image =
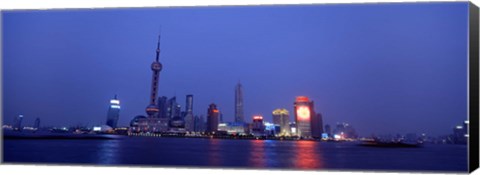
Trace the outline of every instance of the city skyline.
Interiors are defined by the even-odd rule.
[[[315,101],[315,110],[322,114],[324,124],[334,125],[337,121],[352,123],[361,134],[366,135],[373,133],[431,133],[436,135],[448,133],[453,126],[466,119],[466,61],[466,51],[459,49],[466,44],[466,31],[459,30],[466,26],[466,21],[458,22],[464,16],[461,5],[445,6],[433,3],[431,10],[415,11],[422,19],[413,20],[407,17],[393,15],[383,8],[400,11],[409,5],[397,5],[363,6],[352,10],[365,12],[360,20],[368,25],[361,32],[345,29],[339,32],[332,30],[347,26],[348,17],[340,15],[348,10],[350,6],[337,6],[334,13],[318,12],[323,6],[289,7],[231,7],[227,10],[214,8],[180,8],[121,10],[76,11],[71,13],[64,11],[47,12],[35,11],[23,13],[9,12],[4,14],[4,41],[4,90],[5,98],[3,122],[8,123],[9,119],[19,114],[41,119],[43,124],[69,121],[82,124],[103,123],[105,119],[105,107],[112,94],[118,94],[123,105],[118,125],[127,125],[133,117],[144,114],[145,102],[149,89],[148,83],[152,73],[146,68],[154,57],[152,46],[156,34],[157,25],[148,14],[169,19],[162,22],[162,63],[166,66],[162,73],[158,96],[176,97],[183,101],[184,96],[190,94],[195,96],[193,115],[205,115],[208,104],[215,103],[227,121],[233,121],[234,111],[232,88],[239,78],[246,88],[243,94],[245,101],[245,120],[249,122],[253,115],[260,114],[270,120],[273,109],[284,108],[293,111],[293,103],[296,96],[307,96]],[[369,19],[383,20],[396,19],[411,26],[429,18],[429,27],[410,28],[391,23],[386,27],[393,31],[375,35],[369,28],[386,22],[369,22]],[[116,15],[122,15],[121,20],[112,21],[112,25],[122,28],[107,35],[104,24],[97,24],[97,20],[88,16],[93,13],[101,19],[110,19]],[[427,36],[421,33],[434,27],[443,26],[445,21],[435,21],[443,8],[454,9],[445,17],[451,17],[447,29],[439,29]],[[141,17],[139,30],[145,34],[127,34],[134,23],[132,16]],[[279,28],[284,21],[295,25],[295,19],[303,19],[307,23],[299,27]],[[47,104],[55,105],[64,100],[76,101],[69,106],[65,103],[61,108],[40,104],[50,96]],[[350,45],[347,41],[359,43],[367,41],[362,32],[367,32],[373,41],[367,42],[368,46]],[[212,27],[218,20],[242,28],[235,31],[232,26]],[[30,75],[16,71],[24,65],[39,75]],[[38,88],[22,89],[24,81],[35,82]],[[248,21],[242,14],[250,17],[259,16],[249,27],[245,26]],[[72,114],[57,111],[68,111],[73,107],[87,110]],[[172,22],[173,16],[191,20],[185,23]],[[209,22],[210,26],[194,21],[196,13],[202,15],[201,22]],[[58,37],[48,40],[44,39],[54,31],[60,32]],[[294,13],[287,20],[283,19],[286,14],[277,8]],[[83,19],[86,26],[66,21]],[[23,47],[32,48],[32,53],[19,53]],[[386,17],[378,17],[368,10],[385,13]],[[28,45],[33,41],[45,41],[43,45]],[[39,61],[29,57],[34,53],[43,59]],[[27,24],[36,25],[34,29],[20,27]],[[225,14],[225,18],[214,18],[215,14]],[[325,17],[326,15],[340,21],[335,23]],[[70,34],[80,32],[85,39]],[[343,37],[342,32],[350,34],[353,38]],[[77,53],[76,58],[68,59],[72,53]],[[377,54],[378,48],[389,50]],[[223,47],[213,43],[224,41]],[[399,52],[395,47],[407,48]],[[56,24],[56,29],[45,24]],[[457,43],[446,43],[454,38]],[[429,48],[420,46],[429,42]],[[432,119],[437,119],[435,125],[431,125]],[[464,58],[464,62],[458,61],[457,57]],[[279,29],[270,33],[267,29]],[[255,45],[249,39],[260,42]],[[211,34],[220,32],[221,37]],[[95,66],[99,66],[101,71],[96,71]],[[391,34],[402,34],[403,38]],[[295,33],[304,30],[306,34]],[[61,26],[55,21],[63,21]],[[90,43],[99,39],[99,43]],[[199,46],[192,43],[204,43]],[[392,44],[387,47],[380,44]],[[400,54],[404,60],[398,60]],[[402,41],[398,44],[389,42]],[[224,51],[217,51],[218,46]],[[415,46],[406,47],[408,43]],[[439,53],[438,49],[446,49]],[[410,43],[413,39],[417,44]],[[316,46],[317,41],[322,47]],[[356,54],[363,56],[358,59]],[[270,20],[277,20],[266,24]],[[27,34],[19,38],[20,34]],[[458,40],[465,40],[464,44]],[[322,31],[316,32],[326,26]]]

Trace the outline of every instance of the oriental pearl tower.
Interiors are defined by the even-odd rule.
[[[159,62],[160,48],[160,35],[159,35],[157,44],[156,57],[155,61],[151,64],[152,76],[152,81],[150,98],[150,102],[148,106],[146,108],[146,112],[149,118],[154,118],[159,111],[159,109],[156,104],[157,94],[159,79],[159,74],[162,68],[162,64]]]

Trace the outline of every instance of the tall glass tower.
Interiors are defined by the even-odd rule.
[[[244,112],[243,95],[243,88],[241,84],[239,83],[238,83],[235,88],[235,122],[243,123],[244,121]]]
[[[117,98],[117,95],[115,95],[113,99],[110,100],[110,105],[108,110],[107,117],[106,125],[111,126],[109,127],[115,128],[117,127],[117,123],[119,118],[120,106],[120,102]]]
[[[188,131],[194,131],[194,124],[193,107],[193,95],[187,95],[186,98],[186,114],[184,119],[185,121],[185,129]]]

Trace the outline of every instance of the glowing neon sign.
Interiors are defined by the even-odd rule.
[[[310,120],[310,109],[306,106],[300,106],[299,108],[298,106],[297,113],[297,117],[301,120]]]

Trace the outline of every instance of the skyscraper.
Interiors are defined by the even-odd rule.
[[[18,115],[18,116],[14,118],[14,120],[13,129],[19,131],[17,130],[22,130],[21,124],[22,126],[23,115]]]
[[[111,126],[109,127],[115,128],[117,127],[117,123],[119,118],[120,106],[120,101],[117,99],[117,95],[115,95],[113,99],[110,100],[110,103],[109,108],[107,114],[107,118],[106,125]]]
[[[219,118],[219,111],[214,103],[212,103],[211,105],[210,103],[207,113],[208,113],[207,120],[207,132],[212,133],[219,131],[218,130]]]
[[[163,96],[162,97],[158,97],[158,102],[157,100],[158,105],[157,105],[159,110],[158,115],[157,113],[158,118],[167,118],[168,116],[168,110],[167,110],[168,108],[167,97]]]
[[[175,96],[171,98],[168,101],[167,114],[168,118],[173,119],[171,118],[177,117],[181,117],[181,108],[180,104],[177,103],[176,98]]]
[[[150,98],[150,102],[146,109],[146,112],[149,118],[154,118],[155,116],[159,111],[159,110],[156,104],[157,93],[158,89],[159,79],[159,75],[162,68],[162,64],[159,62],[160,48],[160,34],[158,40],[157,44],[156,57],[155,61],[151,64],[152,76],[152,80]]]
[[[35,122],[34,120],[34,125],[33,126],[34,128],[39,129],[40,127],[40,118],[36,118]]]
[[[280,126],[280,131],[279,135],[281,136],[290,135],[289,117],[289,113],[288,110],[284,109],[276,109],[272,112],[273,120],[273,124],[279,126]]]
[[[328,137],[332,137],[333,136],[332,133],[331,126],[327,124],[326,126],[325,124],[325,132],[327,133]]]
[[[316,113],[316,114],[312,116],[311,126],[312,128],[312,137],[317,138],[321,138],[323,131],[323,118],[321,114],[320,113]]]
[[[252,127],[252,134],[255,136],[264,136],[265,134],[265,125],[263,120],[263,116],[257,115],[255,116],[253,116]]]
[[[239,83],[238,83],[235,88],[235,122],[241,122],[241,123],[245,122],[244,119],[244,114],[243,89],[242,85]]]
[[[193,95],[187,95],[186,98],[186,112],[184,120],[185,120],[185,127],[186,131],[194,131],[194,124],[193,107]]]
[[[303,96],[299,96],[294,103],[294,109],[295,113],[294,114],[296,125],[296,131],[298,136],[301,137],[308,138],[312,137],[312,118],[315,114],[314,109],[314,103],[307,98],[309,97]]]

